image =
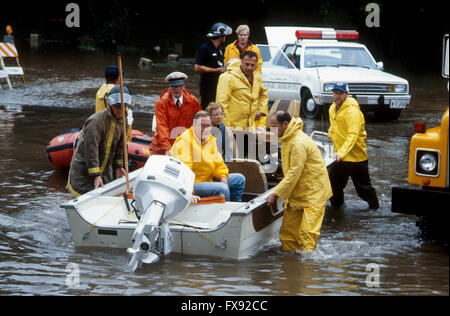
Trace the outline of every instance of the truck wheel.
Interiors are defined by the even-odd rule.
[[[378,120],[383,121],[387,121],[396,120],[400,117],[402,110],[398,109],[393,109],[395,110],[381,110],[375,111],[375,115]]]
[[[319,117],[319,115],[321,111],[321,106],[316,104],[316,103],[310,91],[306,90],[302,93],[301,98],[301,111],[304,117],[311,119]]]

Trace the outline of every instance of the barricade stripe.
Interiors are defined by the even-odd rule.
[[[16,48],[14,44],[10,44],[6,43],[6,46],[13,55],[13,57],[18,57],[17,49]]]
[[[9,57],[9,55],[3,48],[1,44],[0,47],[0,56],[3,57]]]
[[[2,43],[0,43],[0,53],[2,56],[3,57],[18,57],[17,49],[16,48],[14,44]]]

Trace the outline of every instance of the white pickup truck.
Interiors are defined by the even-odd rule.
[[[301,112],[304,117],[311,118],[316,118],[333,103],[332,90],[334,82],[348,82],[350,90],[350,95],[357,99],[363,112],[375,112],[376,116],[385,119],[397,119],[410,102],[409,87],[408,81],[394,75],[384,72],[382,62],[377,63],[365,45],[355,42],[359,35],[357,31],[338,31],[328,28],[280,27],[265,27],[266,33],[269,45],[259,45],[263,59],[262,74],[263,81],[269,90],[269,101],[273,102],[277,99],[296,99],[301,101]]]

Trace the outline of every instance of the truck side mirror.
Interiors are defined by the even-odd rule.
[[[377,62],[376,64],[378,69],[382,71],[384,70],[384,63],[382,62]]]

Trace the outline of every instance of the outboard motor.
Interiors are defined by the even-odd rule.
[[[135,231],[132,237],[132,247],[126,251],[132,256],[128,266],[134,271],[144,263],[150,264],[159,260],[159,254],[168,254],[171,250],[171,243],[172,237],[167,220],[177,215],[187,207],[191,202],[195,176],[188,166],[176,159],[168,156],[150,156],[138,177],[136,178],[134,191],[136,215],[140,218]]]

